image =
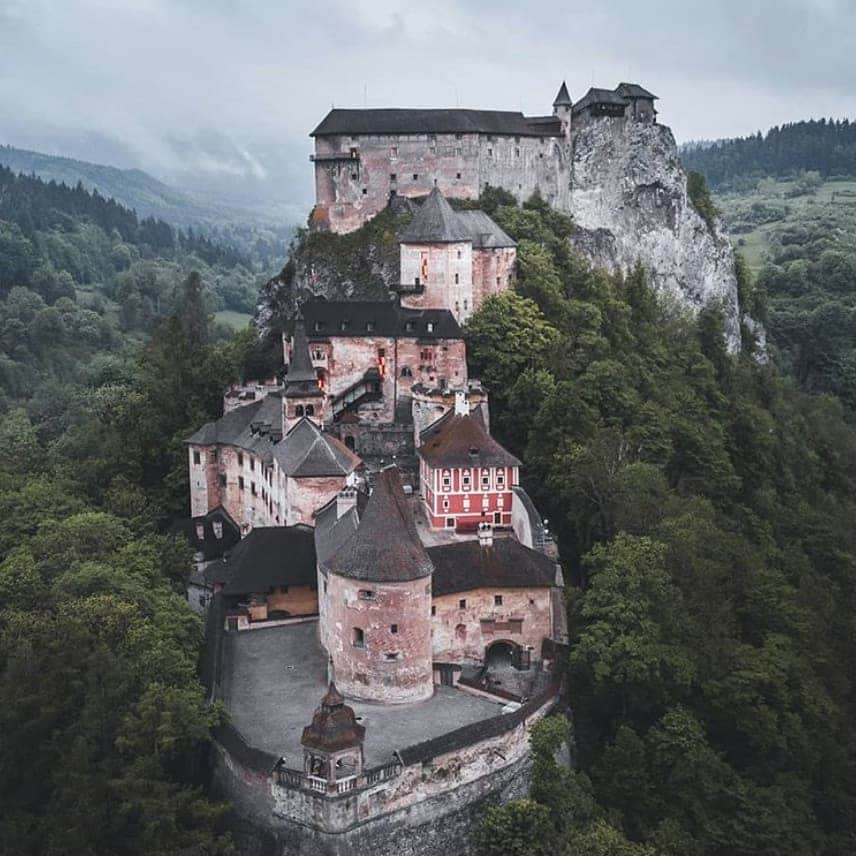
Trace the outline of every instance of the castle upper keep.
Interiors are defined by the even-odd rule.
[[[509,190],[521,203],[536,191],[555,208],[568,211],[571,205],[573,147],[575,134],[596,118],[647,124],[656,123],[655,95],[636,84],[622,83],[614,90],[591,88],[584,97],[574,104],[563,81],[554,101],[552,115],[526,117],[521,112],[461,109],[332,109],[313,132],[316,204],[311,217],[313,227],[341,233],[353,231],[384,208],[392,196],[422,197],[436,187],[447,197],[476,199],[488,185]]]

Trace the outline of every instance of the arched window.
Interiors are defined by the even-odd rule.
[[[408,366],[404,366],[401,370],[401,377],[412,377],[413,375],[412,370]]]
[[[304,409],[303,405],[296,405],[295,408],[295,416],[298,417],[302,417],[304,414]]]
[[[306,416],[310,416],[314,415],[314,405],[310,404],[308,404],[305,408],[305,414]]]

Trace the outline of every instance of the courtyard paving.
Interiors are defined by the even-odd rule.
[[[249,744],[285,758],[288,767],[301,768],[303,755],[300,740],[303,728],[309,723],[326,689],[326,656],[319,642],[317,620],[285,626],[224,634],[222,678],[223,700],[235,726]],[[503,704],[449,687],[436,687],[432,698],[422,702],[399,705],[382,705],[347,699],[366,731],[364,750],[366,767],[371,767],[394,759],[393,752],[441,735],[464,725],[499,715]]]

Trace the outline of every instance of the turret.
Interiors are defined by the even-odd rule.
[[[304,751],[304,773],[326,783],[327,792],[337,793],[337,783],[360,774],[363,766],[363,744],[365,728],[357,722],[353,709],[344,703],[344,698],[336,687],[331,681],[328,690],[314,714],[312,723],[304,728],[301,741]]]
[[[563,131],[566,137],[570,137],[573,104],[568,91],[565,81],[563,81],[553,103],[553,114],[561,121]]]
[[[323,408],[325,396],[319,385],[319,381],[311,360],[303,318],[297,318],[295,325],[283,396],[283,426],[285,434],[305,415],[320,426],[323,422]]]

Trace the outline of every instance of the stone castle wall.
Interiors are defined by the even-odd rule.
[[[565,139],[560,137],[521,137],[480,134],[414,134],[410,135],[372,135],[315,137],[316,210],[313,215],[314,225],[341,233],[353,231],[384,208],[392,193],[412,197],[426,196],[436,185],[447,198],[476,199],[487,185],[507,188],[521,203],[537,190],[551,204],[562,209],[567,208],[570,183],[570,153]]]

